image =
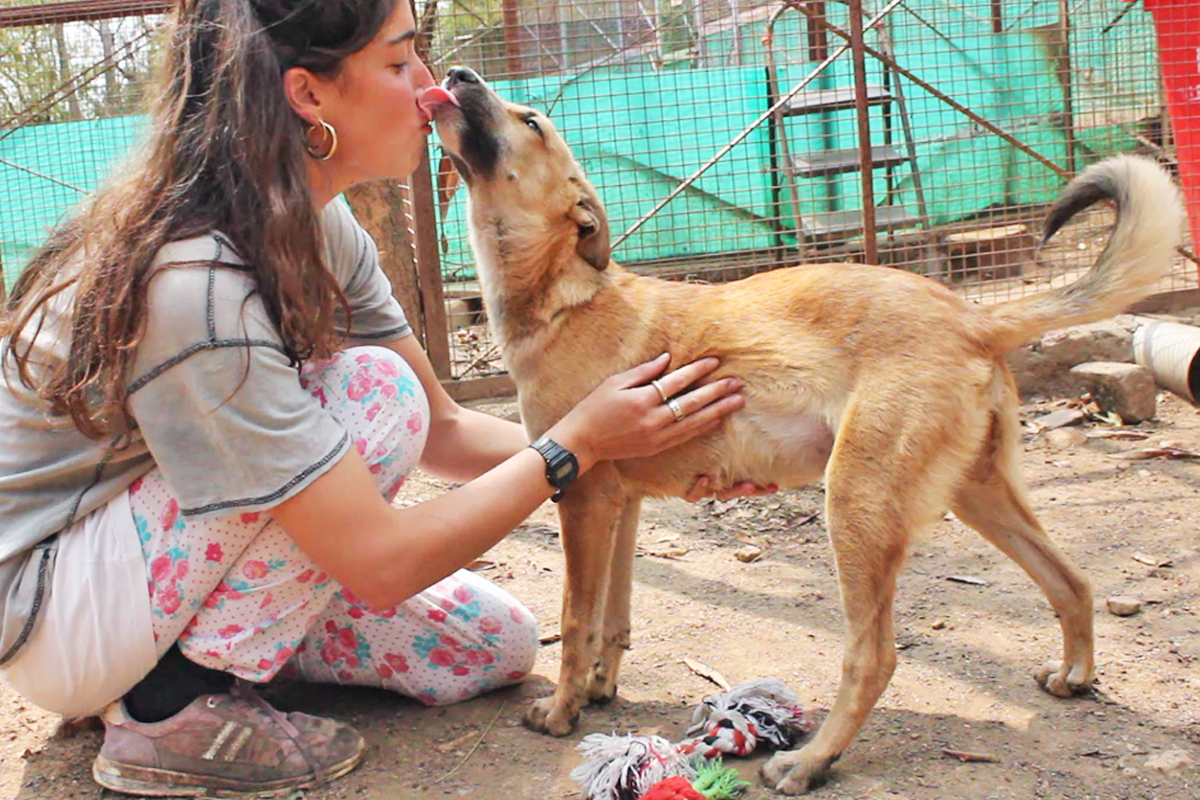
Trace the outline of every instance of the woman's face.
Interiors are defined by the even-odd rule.
[[[415,24],[408,0],[398,0],[390,17],[373,40],[367,46],[344,59],[338,75],[328,79],[315,76],[312,91],[317,100],[318,116],[337,130],[338,148],[334,156],[321,166],[337,172],[332,183],[350,185],[378,178],[403,179],[417,168],[422,150],[431,131],[429,115],[418,106],[419,97],[436,83],[428,69],[415,53]],[[320,131],[314,131],[310,140],[320,140]]]

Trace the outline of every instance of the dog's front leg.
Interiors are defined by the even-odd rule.
[[[558,736],[565,735],[573,730],[586,697],[589,673],[597,662],[605,601],[614,550],[616,522],[627,501],[618,474],[611,462],[596,466],[573,487],[559,505],[566,570],[562,616],[562,658],[559,681],[553,696],[536,701],[527,712],[525,722],[532,729]]]
[[[624,651],[630,648],[632,574],[641,501],[641,496],[633,496],[627,500],[616,523],[615,541],[603,615],[603,637],[599,655],[588,681],[587,698],[592,703],[603,704],[611,701],[616,695],[620,665]]]

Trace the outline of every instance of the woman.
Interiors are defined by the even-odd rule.
[[[93,774],[104,787],[146,795],[291,791],[335,778],[357,765],[364,743],[355,730],[331,720],[275,710],[235,681],[266,682],[282,672],[304,679],[383,686],[435,705],[522,680],[533,664],[537,638],[531,613],[505,592],[460,568],[493,545],[545,500],[597,461],[650,455],[711,429],[743,402],[729,380],[687,390],[717,365],[709,358],[664,375],[665,357],[613,377],[564,417],[533,450],[519,426],[458,407],[443,391],[380,271],[374,244],[335,196],[360,181],[411,174],[431,129],[419,102],[434,80],[414,52],[415,27],[408,2],[386,0],[181,0],[168,34],[163,82],[143,157],[52,236],[14,287],[0,330],[5,383],[0,389],[0,667],[9,683],[32,702],[65,715],[103,712],[107,732]],[[398,510],[389,501],[416,464],[465,486],[433,500]],[[660,401],[672,394],[686,414],[680,419]],[[692,496],[709,492],[703,477]]]

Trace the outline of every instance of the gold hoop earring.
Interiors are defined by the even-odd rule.
[[[318,119],[318,124],[321,128],[322,136],[320,143],[314,147],[308,140],[310,134],[317,129],[317,125],[310,125],[305,133],[305,147],[308,154],[316,160],[326,161],[333,157],[338,147],[338,136],[335,128],[324,120]]]

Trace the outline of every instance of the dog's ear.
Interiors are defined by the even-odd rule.
[[[579,233],[577,252],[584,260],[597,270],[604,270],[608,266],[611,251],[609,226],[605,210],[599,200],[591,193],[581,192],[580,197],[569,216],[578,225]]]

